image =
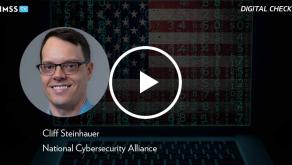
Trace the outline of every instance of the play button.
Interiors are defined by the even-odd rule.
[[[141,93],[150,88],[158,83],[158,81],[157,81],[144,73],[140,71],[140,93]]]
[[[111,70],[109,80],[109,90],[113,100],[120,110],[132,117],[139,119],[153,119],[162,116],[172,109],[179,98],[182,87],[182,78],[180,70],[174,59],[166,52],[158,48],[150,46],[139,46],[131,49],[122,54],[114,63]],[[162,64],[158,66],[154,63],[147,63],[156,59],[159,57],[159,62]],[[149,76],[155,76],[155,79]],[[149,53],[145,53],[146,50]]]

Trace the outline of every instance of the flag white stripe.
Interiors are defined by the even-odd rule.
[[[184,79],[182,85],[182,90],[198,90],[202,89],[205,91],[229,90],[233,87],[235,88],[234,84],[235,85],[239,85],[241,84],[243,85],[248,83],[241,79],[222,79],[218,80],[214,79]],[[115,87],[116,91],[121,91],[126,90],[128,91],[139,89],[139,80],[137,79],[118,79],[120,80],[115,80]],[[159,88],[158,91],[169,91],[169,89],[177,89],[177,87],[174,88],[175,84],[171,82],[175,82],[174,80],[164,79],[156,79],[162,84]],[[129,87],[129,82],[131,82],[131,84]]]
[[[229,9],[180,9],[149,9],[149,20],[152,21],[157,21],[155,20],[164,21],[183,21],[181,20],[190,21],[194,21],[192,20],[198,21],[202,21],[221,20],[225,20],[230,21],[234,15],[240,13],[239,10]]]
[[[206,104],[210,106],[215,106],[216,102],[199,102],[193,101],[195,102],[183,101],[178,101],[174,107],[170,111],[170,113],[182,113],[180,112],[187,113],[192,113],[192,114],[196,113],[196,110],[201,110],[203,109],[201,108],[206,106]],[[138,102],[133,105],[133,102],[121,102],[121,103],[125,108],[128,106],[133,106],[138,107],[129,111],[140,113],[138,111],[143,112],[143,107],[144,107],[150,110],[153,108],[157,109],[157,107],[161,107],[161,105],[166,105],[171,103],[169,102]],[[121,112],[123,113],[114,103],[110,102],[106,102],[101,106],[105,107],[105,112],[101,111],[95,111],[98,113],[112,113]],[[224,102],[224,106],[227,107],[236,107],[236,103],[232,102]]]
[[[149,35],[149,43],[152,44],[231,44],[238,43],[237,39],[241,36],[243,37],[243,42],[241,41],[242,44],[246,44],[250,43],[250,34],[249,32],[243,33],[227,32],[221,33],[223,32],[215,32],[211,33],[207,32],[195,32],[191,33],[187,32],[150,32]]]

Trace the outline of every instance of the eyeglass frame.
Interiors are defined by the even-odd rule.
[[[54,66],[54,70],[51,74],[47,74],[41,71],[40,66],[43,65],[47,65],[42,63],[37,65],[36,64],[36,68],[40,71],[40,73],[45,75],[48,76],[52,76],[55,72],[57,67],[60,66],[61,70],[65,73],[64,74],[68,75],[76,73],[81,65],[86,64],[90,63],[88,62],[90,61],[77,62],[79,61],[73,61],[69,62],[66,62],[58,64],[50,63],[49,64]],[[69,74],[64,71],[63,67],[65,67],[61,65],[67,64],[69,63],[72,63],[77,64],[77,68],[76,71],[72,72],[74,73],[69,73]]]

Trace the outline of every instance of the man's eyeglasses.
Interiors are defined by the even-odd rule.
[[[67,62],[59,64],[54,64],[50,63],[46,64],[40,64],[36,65],[36,66],[42,74],[50,76],[54,74],[57,67],[58,66],[60,66],[62,70],[65,74],[73,74],[77,72],[79,68],[82,64],[86,64],[89,62],[85,61],[83,62]]]

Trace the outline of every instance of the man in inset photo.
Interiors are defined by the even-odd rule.
[[[39,68],[43,90],[48,99],[49,105],[48,109],[53,116],[62,117],[69,117],[81,114],[92,108],[93,106],[89,101],[87,97],[87,91],[88,81],[92,78],[93,64],[90,57],[90,48],[88,43],[84,36],[75,30],[68,28],[58,28],[48,33],[43,40],[40,51],[40,64],[37,65],[38,70]]]

